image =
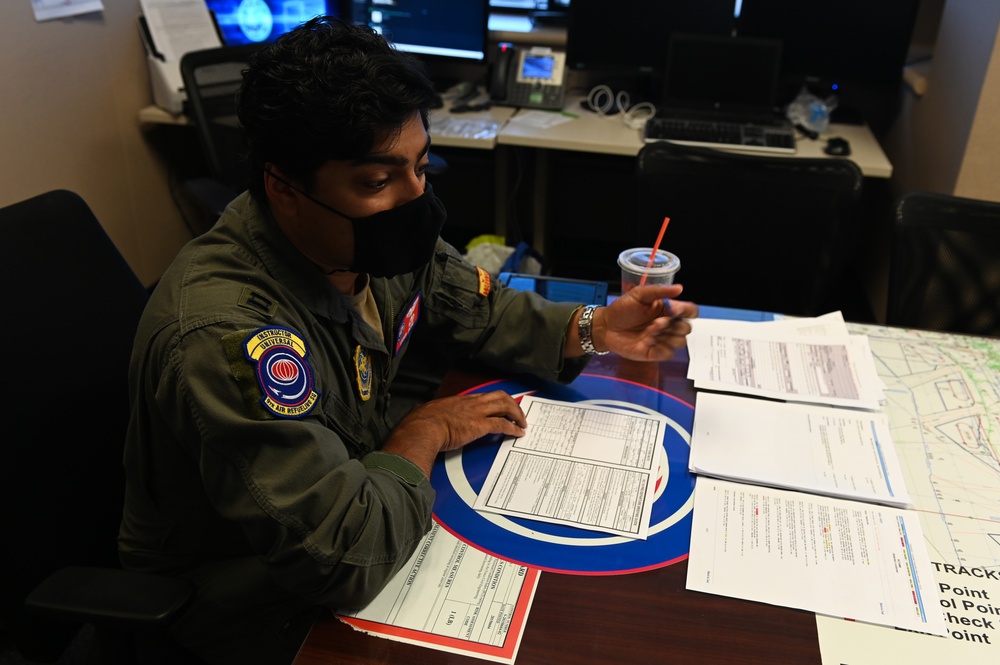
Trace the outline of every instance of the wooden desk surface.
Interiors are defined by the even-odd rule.
[[[515,665],[642,663],[702,664],[711,663],[775,665],[784,663],[802,665],[821,663],[814,613],[686,590],[687,561],[644,572],[624,575],[570,575],[542,572]],[[397,663],[417,665],[488,662],[482,660],[366,635],[330,616],[317,621],[299,653],[294,665]],[[687,356],[685,352],[678,359],[657,365],[644,365],[609,356],[595,357],[587,369],[588,373],[617,377],[658,388],[692,402],[694,394],[692,383],[686,377]],[[454,394],[496,377],[451,373],[440,393]]]

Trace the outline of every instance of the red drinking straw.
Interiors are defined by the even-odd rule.
[[[670,221],[670,217],[665,217],[662,224],[657,238],[651,252],[649,260],[646,267],[651,268],[654,264],[656,255],[663,238],[666,229]],[[647,279],[648,273],[644,273],[640,279],[639,286],[644,285]]]

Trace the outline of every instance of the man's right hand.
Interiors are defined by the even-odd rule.
[[[500,434],[519,437],[524,435],[527,422],[519,405],[510,395],[502,391],[453,396],[433,400],[415,407],[398,424],[383,447],[383,451],[400,455],[417,465],[429,479],[434,461],[438,453],[459,448],[488,434]]]

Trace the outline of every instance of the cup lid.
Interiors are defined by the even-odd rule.
[[[680,260],[676,255],[658,248],[654,257],[653,248],[647,247],[626,249],[619,256],[618,262],[620,267],[655,275],[669,274],[678,271],[680,267]],[[653,259],[652,266],[649,266],[651,255]]]

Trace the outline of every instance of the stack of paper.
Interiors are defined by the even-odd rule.
[[[885,396],[866,337],[849,334],[840,312],[822,317],[759,323],[695,319],[688,343],[691,361],[688,375],[698,388],[689,469],[699,475],[696,485],[687,588],[939,635],[947,634],[918,517],[905,509],[910,503],[885,415],[879,410]]]

